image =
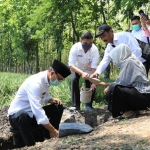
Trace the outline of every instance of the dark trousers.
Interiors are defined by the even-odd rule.
[[[35,117],[31,118],[28,114],[28,113],[23,110],[21,110],[16,113],[12,115],[9,116],[9,121],[11,125],[14,129],[19,129],[21,135],[26,145],[29,146],[35,145],[35,140],[33,136],[33,129],[35,126],[39,126],[36,121]],[[49,119],[51,124],[58,130],[59,129],[59,125],[62,115],[63,111],[63,107],[62,105],[52,104],[53,105],[48,105],[43,107],[44,110],[46,114]],[[48,130],[42,126],[43,128],[43,134],[44,138],[50,138]]]
[[[108,104],[113,106],[109,106],[107,107],[112,108],[111,110],[113,118],[121,115],[121,111],[123,114],[125,111],[136,110],[143,110],[148,109],[146,108],[150,106],[150,94],[143,94],[141,93],[133,87],[129,87],[120,85],[116,85],[113,90],[113,92],[107,92],[111,95],[109,101],[112,101]],[[106,97],[108,97],[107,94]],[[110,88],[109,90],[111,90]],[[107,100],[108,102],[108,99]]]
[[[71,71],[71,92],[72,106],[75,107],[76,107],[76,109],[80,110],[80,95],[79,82],[80,76],[79,74],[74,72],[75,71]],[[92,103],[94,99],[95,93],[95,91],[93,91],[91,98],[91,102],[86,104],[86,106],[88,106],[92,107]],[[91,82],[89,80],[85,80],[86,86],[86,88],[90,88],[91,86]]]
[[[144,65],[146,70],[147,76],[148,78],[148,74],[150,67],[150,62],[148,61],[146,61],[142,64]]]

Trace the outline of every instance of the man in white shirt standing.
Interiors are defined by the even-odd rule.
[[[80,110],[80,99],[79,82],[80,76],[84,79],[86,84],[86,88],[90,88],[91,84],[88,80],[85,79],[90,75],[90,74],[95,72],[99,59],[99,53],[98,49],[93,43],[93,37],[91,33],[89,32],[85,32],[87,33],[82,34],[80,42],[74,44],[71,49],[69,55],[69,61],[68,63],[70,67],[71,71],[71,88],[72,108],[78,110]],[[93,110],[92,104],[94,97],[95,91],[94,91],[91,98],[91,102],[86,104],[85,110]]]
[[[11,103],[9,109],[8,108],[8,113],[10,124],[11,125],[13,129],[18,129],[26,145],[29,146],[35,145],[35,140],[32,133],[33,126],[43,125],[43,139],[47,139],[57,137],[58,135],[59,124],[62,116],[63,111],[63,107],[61,102],[60,100],[56,98],[52,98],[52,96],[50,96],[49,91],[50,86],[56,86],[62,81],[69,75],[71,74],[70,69],[65,65],[56,59],[48,70],[40,72],[36,74],[32,75],[26,79],[20,87],[15,97]],[[45,104],[49,103],[52,105],[49,105],[42,107],[42,102],[46,103]]]
[[[132,33],[135,38],[146,43],[148,43],[148,40],[144,33],[143,27],[145,27],[146,24],[143,24],[143,26],[141,24],[140,17],[138,16],[133,16],[131,19],[132,26],[133,30]]]
[[[141,41],[145,43],[149,43],[150,39],[149,37],[145,36],[145,34],[143,28],[147,27],[146,26],[146,24],[143,24],[141,25],[140,17],[138,16],[133,16],[131,19],[131,21],[133,29],[132,33],[134,37],[140,41]],[[147,64],[145,65],[147,73],[148,74],[150,67],[150,62],[147,61],[143,64]]]
[[[105,50],[104,56],[102,60],[98,66],[96,70],[91,76],[92,77],[97,77],[105,70],[109,63],[110,63],[111,59],[109,55],[110,51],[115,47],[120,44],[122,44],[122,43],[127,45],[131,51],[137,58],[139,60],[144,63],[146,61],[145,59],[141,57],[142,53],[141,48],[139,46],[137,41],[130,32],[122,32],[114,33],[112,29],[109,25],[105,24],[103,24],[98,28],[99,32],[98,33],[95,37],[95,38],[99,37],[101,40],[107,44],[107,46]]]

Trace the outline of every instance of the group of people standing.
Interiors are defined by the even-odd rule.
[[[135,37],[140,40],[139,37],[144,39],[144,36],[149,36],[149,28],[148,30],[149,21],[145,18],[141,18],[142,26],[139,21],[135,22],[136,18],[132,22],[134,30],[133,34],[128,32],[124,32],[114,33],[111,27],[105,23],[98,28],[99,31],[95,38],[100,38],[106,45],[104,56],[99,65],[99,50],[93,42],[93,35],[89,32],[83,33],[79,42],[74,44],[71,49],[69,55],[68,67],[58,60],[55,60],[49,69],[30,76],[30,77],[25,80],[17,92],[15,97],[11,103],[8,112],[9,120],[12,128],[19,130],[24,141],[27,146],[35,145],[35,140],[32,133],[33,125],[39,126],[43,127],[43,135],[44,139],[54,138],[58,136],[59,132],[59,125],[63,111],[63,106],[60,100],[52,97],[49,93],[50,86],[58,86],[69,74],[71,78],[71,90],[72,108],[80,111],[80,101],[79,80],[81,76],[85,81],[87,88],[93,87],[93,91],[91,99],[91,102],[85,105],[85,110],[93,111],[94,109],[92,105],[94,98],[96,86],[107,86],[104,92],[108,105],[108,109],[114,118],[123,114],[123,117],[127,117],[133,114],[135,110],[143,110],[150,106],[150,84],[148,80],[148,73],[150,66],[150,62],[141,57],[142,55],[142,51]],[[106,68],[111,60],[115,66],[119,68],[120,72],[115,82],[111,83],[100,82],[98,85],[94,85],[86,79],[89,77],[98,77]],[[42,106],[43,101],[46,104],[50,103],[50,105]],[[139,28],[134,26],[139,23]]]
[[[103,58],[98,66],[99,58],[98,48],[93,44],[93,37],[91,33],[89,32],[84,33],[81,37],[81,41],[73,45],[70,51],[69,56],[69,65],[71,69],[71,85],[72,105],[71,109],[81,110],[80,109],[80,103],[79,82],[79,78],[80,76],[84,79],[86,83],[86,87],[89,88],[92,83],[91,83],[87,80],[86,80],[88,76],[93,77],[98,77],[107,67],[112,60],[110,53],[113,49],[115,49],[119,46],[121,50],[121,46],[123,47],[125,46],[121,44],[125,44],[136,58],[138,60],[144,64],[146,71],[147,76],[150,68],[150,62],[146,60],[142,57],[142,51],[137,40],[137,39],[143,42],[148,43],[148,39],[149,39],[148,35],[150,34],[150,30],[148,29],[148,25],[150,21],[145,18],[146,17],[132,16],[134,17],[130,20],[133,26],[133,31],[132,33],[124,31],[122,32],[114,33],[112,28],[109,25],[105,24],[101,25],[98,29],[99,31],[95,38],[100,38],[106,45],[106,47]],[[95,110],[92,106],[92,104],[94,97],[95,92],[95,88],[93,88],[93,92],[90,103],[86,104],[85,109],[86,110]],[[109,85],[108,83],[104,85]],[[112,64],[116,65],[115,63]],[[142,21],[139,20],[141,19]]]

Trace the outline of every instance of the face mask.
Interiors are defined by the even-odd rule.
[[[50,80],[49,84],[50,82],[50,85],[54,86],[58,86],[60,83],[57,79],[53,81]]]
[[[132,25],[132,26],[134,30],[135,31],[139,31],[140,29],[140,27],[137,23],[136,25]]]
[[[51,83],[49,84],[53,86],[57,86],[61,83],[56,79],[53,81],[51,81],[51,78],[49,83]],[[56,75],[55,76],[56,78]]]
[[[93,45],[82,44],[82,48],[85,50],[89,50],[92,46]]]

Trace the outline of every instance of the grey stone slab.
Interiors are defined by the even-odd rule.
[[[88,133],[92,131],[94,129],[92,127],[88,125],[83,123],[76,122],[74,123],[60,123],[59,128],[59,137],[62,137],[70,135],[77,134]]]

